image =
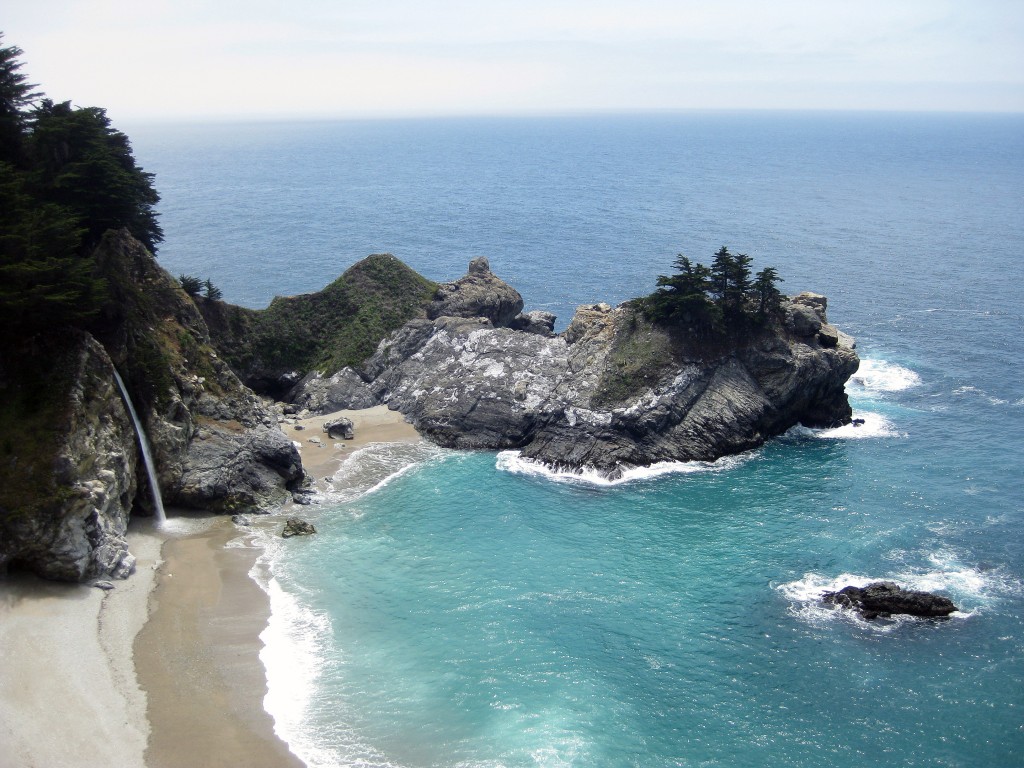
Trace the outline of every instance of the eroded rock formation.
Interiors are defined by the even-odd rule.
[[[468,303],[457,307],[468,316],[437,316],[432,320],[412,321],[383,342],[364,368],[371,390],[384,402],[405,414],[422,434],[440,445],[459,448],[522,449],[525,456],[565,469],[593,468],[613,477],[630,468],[662,461],[709,460],[752,448],[796,425],[829,426],[848,422],[852,413],[843,386],[859,365],[852,339],[827,324],[825,297],[804,293],[786,302],[782,320],[736,341],[710,346],[652,324],[628,304],[614,309],[603,303],[580,307],[564,333],[551,336],[499,327],[485,314],[473,315]],[[474,307],[489,307],[495,304],[478,295]]]

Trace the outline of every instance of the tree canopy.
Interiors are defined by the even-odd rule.
[[[657,277],[658,290],[636,302],[643,313],[654,321],[667,325],[686,327],[700,337],[740,331],[765,323],[781,311],[782,294],[776,286],[782,281],[774,267],[765,267],[751,279],[752,258],[744,254],[733,254],[723,245],[715,254],[711,266],[695,262],[680,254],[674,262],[675,274]]]
[[[93,249],[108,229],[126,228],[152,251],[163,238],[154,207],[159,199],[152,183],[154,177],[137,166],[127,136],[113,128],[103,108],[74,106],[69,102],[55,103],[39,94],[20,70],[22,50],[14,46],[0,46],[0,317],[8,329],[39,332],[59,325],[84,323],[100,310],[106,295],[104,282],[94,276]]]

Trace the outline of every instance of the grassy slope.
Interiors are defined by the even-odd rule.
[[[232,367],[243,374],[259,370],[287,371],[296,370],[304,372],[315,369],[332,372],[348,365],[356,366],[373,353],[379,341],[411,319],[425,316],[425,308],[436,291],[437,285],[418,274],[392,255],[371,255],[354,265],[339,278],[319,292],[284,298],[278,296],[265,310],[251,310],[216,302],[199,300],[215,344]]]

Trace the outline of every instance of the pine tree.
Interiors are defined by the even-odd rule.
[[[183,290],[192,298],[199,296],[204,286],[203,281],[194,276],[182,274],[178,279]]]
[[[658,289],[645,300],[645,311],[652,319],[666,323],[686,325],[700,333],[706,333],[715,330],[720,320],[720,313],[708,296],[711,286],[711,273],[707,267],[680,254],[674,263],[677,272],[670,276],[659,276],[657,280]]]
[[[213,301],[218,301],[222,299],[223,295],[221,290],[213,284],[211,280],[208,277],[203,284],[206,298]]]
[[[25,150],[24,145],[27,128],[26,109],[40,94],[34,91],[35,86],[28,83],[26,75],[18,71],[23,64],[18,60],[23,52],[17,46],[0,47],[0,162],[7,162],[21,168],[25,160]],[[0,43],[4,35],[0,32]]]
[[[757,273],[751,288],[751,295],[756,308],[758,318],[763,320],[780,312],[783,296],[776,286],[778,282],[783,282],[773,267],[766,267]]]
[[[0,163],[0,319],[7,334],[36,333],[67,324],[76,324],[95,316],[107,295],[105,283],[94,276],[94,261],[81,256],[77,252],[83,233],[73,215],[58,205],[38,202],[28,191],[25,176],[8,163]]]
[[[163,237],[154,207],[160,198],[152,186],[153,175],[145,172],[136,165],[127,136],[112,128],[104,109],[92,107],[74,109],[69,102],[56,104],[45,98],[32,113],[29,147],[33,163],[33,181],[39,195],[49,202],[61,205],[79,216],[86,231],[85,247],[95,245],[107,230],[125,227],[152,251]]]

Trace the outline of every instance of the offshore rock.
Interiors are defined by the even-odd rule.
[[[821,596],[824,603],[857,611],[862,616],[868,620],[900,614],[932,618],[946,617],[959,609],[949,598],[928,592],[903,589],[893,582],[883,581],[872,583],[864,587],[848,586],[836,592],[826,592]]]
[[[487,258],[479,257],[470,262],[467,275],[453,282],[440,285],[427,311],[427,318],[433,320],[444,316],[467,318],[481,317],[487,319],[496,327],[509,326],[525,306],[522,297],[517,291],[492,273]]]
[[[551,337],[496,327],[489,320],[446,317],[410,323],[383,342],[365,367],[374,392],[392,408],[402,411],[423,435],[440,445],[459,448],[521,449],[524,456],[570,471],[589,467],[613,478],[628,469],[663,461],[709,460],[750,449],[800,423],[812,428],[847,423],[852,414],[843,385],[860,364],[850,337],[838,333],[833,345],[822,344],[816,332],[824,322],[824,296],[785,302],[783,320],[738,341],[710,346],[650,323],[628,304],[615,309],[604,303],[580,307],[563,335]],[[813,333],[806,333],[815,322],[795,326],[789,318],[809,316],[818,323]]]
[[[281,535],[285,538],[289,538],[294,536],[307,535],[311,535],[316,533],[315,527],[310,523],[297,518],[289,518],[286,522]]]
[[[329,377],[318,371],[312,371],[299,381],[284,398],[300,410],[305,409],[315,415],[322,415],[341,410],[370,408],[379,405],[379,401],[356,371],[346,366]]]
[[[86,332],[74,331],[48,352],[46,364],[52,372],[48,385],[51,392],[60,391],[59,400],[50,404],[63,420],[46,426],[58,440],[48,462],[38,460],[31,467],[22,453],[38,435],[20,437],[12,460],[32,484],[32,495],[21,491],[8,503],[0,504],[0,572],[12,565],[30,570],[45,578],[78,582],[102,578],[126,578],[135,568],[135,559],[128,550],[125,534],[133,499],[137,490],[137,469],[140,463],[133,425],[114,381],[112,362],[103,347]]]

